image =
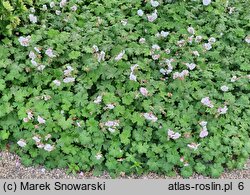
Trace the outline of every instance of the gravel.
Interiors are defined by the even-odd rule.
[[[4,151],[0,151],[0,179],[98,179],[111,179],[110,175],[106,172],[99,176],[98,177],[94,176],[92,172],[81,172],[76,175],[71,174],[67,174],[67,169],[60,169],[46,170],[43,166],[29,167],[25,167],[20,164],[18,156],[14,154]],[[244,168],[245,169],[240,170],[226,171],[221,175],[220,179],[250,179],[250,159],[247,163]],[[158,175],[154,173],[148,173],[150,174],[140,176],[132,175],[128,176],[124,174],[121,174],[120,179],[175,179],[179,179],[183,178],[179,175],[173,177],[169,177],[162,175]],[[206,179],[210,177],[205,177],[201,175],[195,174],[189,179]]]

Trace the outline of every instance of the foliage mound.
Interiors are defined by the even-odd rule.
[[[19,154],[23,165],[42,164],[49,168],[66,167],[73,172],[94,170],[96,176],[106,169],[111,175],[153,172],[170,175],[180,172],[184,177],[189,177],[195,172],[217,178],[225,169],[242,168],[250,152],[250,128],[249,80],[250,24],[249,1],[203,0],[178,1],[104,0],[100,1],[88,0],[54,1],[42,0],[35,2],[29,11],[20,15],[21,25],[16,28],[14,36],[2,38],[0,48],[0,141],[2,148],[6,146]]]

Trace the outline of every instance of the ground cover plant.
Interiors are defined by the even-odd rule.
[[[0,55],[0,140],[1,148],[6,148],[19,154],[24,165],[42,164],[49,168],[67,168],[73,172],[93,170],[96,176],[106,169],[114,178],[120,174],[140,174],[150,172],[169,175],[179,173],[184,177],[190,177],[194,172],[218,178],[224,169],[242,168],[249,157],[250,149],[249,135],[250,115],[249,103],[250,57],[250,1],[218,0],[103,0],[99,1],[89,0],[52,1],[43,0],[27,2],[23,12],[16,13],[20,20],[19,25],[13,25],[13,30],[8,31],[6,20],[2,20],[3,8],[11,10],[14,1],[1,1],[1,29]]]

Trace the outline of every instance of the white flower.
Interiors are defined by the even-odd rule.
[[[99,153],[94,157],[98,160],[100,160],[102,158],[102,154]]]
[[[217,111],[219,114],[226,114],[228,109],[227,106],[222,107],[224,108],[219,107]]]
[[[196,64],[192,63],[186,63],[185,65],[191,70],[193,70],[196,66]]]
[[[153,46],[152,44],[152,49],[155,50],[160,50],[160,46],[156,44],[154,44]]]
[[[189,33],[194,35],[195,33],[195,31],[193,27],[188,27],[187,31],[189,32]]]
[[[102,51],[96,55],[98,55],[98,62],[105,61],[105,53],[106,52]]]
[[[99,50],[98,46],[94,45],[92,47],[95,53],[99,51]]]
[[[146,38],[140,38],[139,41],[140,44],[144,44],[146,40],[144,39]]]
[[[44,144],[41,143],[37,143],[37,147],[40,148],[44,148]]]
[[[144,96],[148,96],[148,90],[146,88],[142,87],[140,89],[140,93]]]
[[[100,94],[94,101],[94,103],[99,104],[102,100],[102,96]]]
[[[45,124],[46,120],[39,116],[38,117],[37,122],[38,120],[39,124]]]
[[[31,6],[30,11],[33,13],[35,13],[35,9],[32,7]]]
[[[42,8],[44,11],[47,10],[47,5],[43,5],[43,8]]]
[[[24,37],[22,36],[18,38],[18,40],[22,46],[27,46],[25,47],[29,46],[29,42],[31,38],[31,36]]]
[[[70,83],[75,81],[75,78],[71,77],[67,77],[63,79],[63,82],[66,83]]]
[[[250,35],[248,35],[245,37],[245,41],[250,44]]]
[[[51,134],[47,134],[45,137],[46,142],[50,137],[51,139]]]
[[[137,81],[137,79],[136,75],[132,74],[134,73],[132,71],[130,74],[130,80],[135,81]]]
[[[67,0],[61,0],[60,5],[61,8],[65,6],[67,2]]]
[[[202,130],[199,135],[200,138],[203,138],[207,136],[208,135],[208,131],[206,130]]]
[[[137,12],[137,13],[139,16],[143,16],[144,13],[143,10],[139,9]]]
[[[144,113],[143,115],[146,119],[151,121],[156,122],[158,119],[156,116],[151,113]]]
[[[49,152],[51,152],[54,148],[55,147],[49,144],[45,144],[44,149],[45,150]]]
[[[207,125],[207,121],[201,121],[199,124],[203,127],[205,127]]]
[[[119,123],[116,121],[107,121],[107,123],[106,121],[104,125],[108,127],[114,127],[119,126]]]
[[[115,58],[116,62],[117,61],[121,60],[124,54],[125,54],[125,50],[121,51]]]
[[[207,6],[208,5],[211,3],[211,0],[203,0],[203,5]]]
[[[61,85],[61,81],[58,80],[54,80],[53,82],[56,86],[60,86]]]
[[[106,109],[114,109],[115,106],[112,104],[107,104],[105,108]]]
[[[185,40],[183,39],[178,41],[177,40],[177,44],[180,48],[181,47],[185,45]]]
[[[52,58],[55,57],[57,56],[53,54],[53,50],[50,48],[48,48],[45,52],[46,55]]]
[[[203,43],[203,47],[207,50],[210,50],[212,47],[210,43],[206,43],[204,45]]]
[[[169,35],[169,32],[163,31],[161,31],[160,35],[165,38],[166,37]]]
[[[198,51],[193,51],[192,53],[196,56],[198,56],[199,58],[200,55]]]
[[[26,145],[26,144],[25,140],[21,139],[16,143],[21,147],[25,147]]]
[[[114,128],[110,128],[109,126],[108,130],[112,133],[116,132],[115,131],[115,129]]]
[[[223,87],[222,85],[220,89],[224,92],[227,92],[229,88],[225,85],[223,85]]]
[[[195,42],[199,43],[202,39],[202,36],[196,36],[195,41]]]
[[[215,107],[214,106],[210,100],[209,97],[204,97],[203,99],[202,97],[201,103],[206,106],[211,108]]]
[[[158,7],[159,6],[159,2],[157,1],[151,0],[151,3],[152,7]]]
[[[158,15],[157,16],[157,11],[155,10],[151,15],[147,15],[148,21],[151,22],[155,21],[157,19]]]
[[[45,66],[46,65],[40,65],[36,68],[40,71],[44,70]]]
[[[52,8],[56,5],[55,4],[54,2],[50,2],[50,8]]]
[[[29,20],[33,23],[37,23],[37,17],[32,14],[29,14]]]
[[[166,54],[170,54],[171,50],[170,49],[166,49],[164,50]]]
[[[77,6],[75,5],[74,4],[71,8],[72,11],[76,11],[77,10]]]
[[[127,19],[122,19],[124,20],[121,20],[122,25],[125,26],[127,25],[128,21]]]
[[[152,55],[153,60],[158,60],[160,58],[160,54],[154,54],[156,55]]]
[[[32,139],[36,142],[40,142],[41,141],[39,137],[37,136],[33,136]]]
[[[35,47],[34,46],[34,50],[38,53],[40,54],[41,53],[39,48]]]
[[[130,68],[132,72],[140,65],[137,64],[135,64],[130,67]]]
[[[30,51],[29,55],[29,59],[30,57],[33,61],[36,57],[36,54],[32,51]]]
[[[56,15],[60,15],[61,13],[61,11],[57,10],[55,11]]]
[[[231,79],[231,82],[235,82],[237,80],[237,76],[233,76]]]
[[[212,44],[216,42],[216,39],[214,37],[210,37],[212,38],[209,38],[208,42]]]
[[[190,144],[187,145],[187,146],[192,149],[197,150],[199,145],[201,144],[192,143]]]

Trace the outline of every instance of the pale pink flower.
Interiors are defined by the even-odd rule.
[[[160,50],[160,46],[156,44],[154,44],[153,46],[152,44],[152,49],[155,50]]]
[[[25,140],[21,139],[16,143],[21,147],[25,147],[26,145],[26,144]]]
[[[201,121],[199,124],[203,127],[205,127],[207,125],[207,121]]]
[[[53,54],[53,50],[50,48],[48,48],[45,52],[46,55],[52,58],[55,57],[57,56]]]
[[[169,34],[169,32],[163,31],[162,30],[160,34],[162,38],[163,36],[164,38],[168,36]]]
[[[101,103],[102,99],[102,96],[100,94],[94,101],[94,103],[98,104]]]
[[[39,116],[38,117],[37,122],[38,120],[39,124],[45,124],[46,120]]]
[[[60,86],[61,85],[61,81],[58,80],[54,80],[53,82],[56,86]]]
[[[210,50],[212,47],[210,43],[207,43],[203,44],[203,46],[205,49],[206,50]]]
[[[143,115],[146,119],[151,121],[155,122],[159,119],[152,113],[144,113]]]
[[[74,69],[70,66],[67,66],[67,68],[68,69],[64,70],[64,76],[69,76]]]
[[[157,1],[151,0],[150,2],[153,8],[154,7],[158,7],[159,6],[159,2]]]
[[[107,104],[105,108],[106,109],[114,109],[115,106],[112,104]]]
[[[24,37],[22,36],[18,38],[18,42],[19,41],[21,45],[26,47],[29,46],[29,41],[30,43],[31,36]]]
[[[39,137],[37,136],[33,136],[32,139],[36,142],[40,142],[41,141]]]
[[[146,88],[142,87],[140,89],[140,93],[144,96],[148,96],[148,90]]]
[[[192,51],[193,55],[198,56],[199,58],[200,55],[198,51],[193,51],[193,53]]]
[[[44,144],[41,143],[37,143],[37,147],[40,148],[44,148]]]
[[[45,150],[49,152],[51,152],[54,148],[55,147],[49,144],[45,144],[44,149]]]
[[[211,3],[211,0],[203,0],[203,5],[207,6],[208,5]]]
[[[23,120],[26,124],[29,120],[29,118],[23,118]]]
[[[119,126],[119,123],[116,121],[107,121],[107,123],[106,121],[104,125],[108,127],[115,127]]]
[[[194,35],[195,33],[195,31],[193,27],[188,27],[187,30],[189,33]]]
[[[33,23],[37,23],[37,17],[32,14],[29,14],[29,20]]]
[[[172,139],[177,139],[182,135],[180,133],[172,131],[171,129],[168,129],[168,137]]]
[[[211,45],[212,44],[216,42],[216,39],[213,37],[212,37],[208,39],[208,41]]]
[[[127,19],[122,19],[124,20],[121,20],[122,25],[125,26],[127,25],[128,21]]]
[[[233,76],[231,79],[231,82],[234,82],[238,79],[237,76]]]
[[[116,62],[117,61],[121,60],[124,54],[125,54],[125,50],[121,51],[115,58]]]
[[[30,51],[29,55],[29,59],[30,58],[33,60],[37,57],[35,53],[32,51]]]
[[[95,53],[97,53],[99,50],[98,46],[94,45],[92,47]]]
[[[37,62],[35,60],[31,60],[32,65],[34,66],[38,66]]]
[[[60,5],[61,8],[65,6],[67,2],[67,0],[61,0]]]
[[[77,6],[75,5],[74,4],[71,8],[72,11],[76,11],[77,10]]]
[[[144,39],[146,38],[140,38],[139,41],[140,44],[144,44],[146,40]]]
[[[158,15],[157,14],[157,10],[155,10],[150,16],[148,13],[147,18],[149,22],[151,22],[155,21],[157,19]]]
[[[180,162],[184,162],[184,157],[181,157],[180,160]]]
[[[31,111],[29,111],[27,112],[28,118],[29,120],[33,119],[33,115]]]
[[[226,114],[228,109],[227,106],[222,107],[224,108],[219,107],[217,111],[219,114]]]
[[[190,144],[187,145],[187,146],[192,149],[197,150],[199,145],[201,144],[192,143]]]
[[[185,45],[185,40],[183,39],[178,41],[177,40],[177,44],[180,48],[181,47]]]
[[[222,85],[220,89],[224,92],[227,92],[229,89],[226,85],[223,85],[223,87]]]
[[[199,136],[201,137],[199,138],[203,138],[207,136],[208,135],[208,131],[207,130],[203,130],[201,131]]]
[[[50,8],[52,8],[56,5],[55,4],[54,2],[50,2]]]
[[[144,13],[143,10],[139,9],[137,12],[137,13],[139,16],[143,16]]]
[[[34,50],[38,53],[40,54],[41,53],[39,48],[35,47],[34,46]]]
[[[153,60],[158,60],[160,58],[160,54],[154,54],[156,55],[152,55]]]
[[[40,71],[44,70],[45,66],[46,65],[40,65],[36,68]]]
[[[59,10],[57,10],[55,11],[56,15],[60,15],[61,13],[61,11]]]
[[[130,67],[130,68],[132,72],[138,67],[140,66],[137,64],[135,64]]]
[[[130,80],[135,81],[137,81],[137,79],[136,75],[132,74],[134,73],[132,71],[130,74]]]
[[[63,79],[63,82],[66,83],[70,83],[75,81],[75,78],[71,77],[67,77]]]
[[[97,54],[98,62],[105,61],[105,53],[106,52],[102,51],[101,52]]]
[[[214,107],[212,103],[209,98],[210,97],[204,97],[203,99],[202,97],[201,103],[206,106],[212,108]]]
[[[196,64],[192,63],[186,63],[185,65],[191,70],[193,70],[196,66]]]

